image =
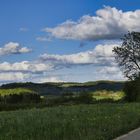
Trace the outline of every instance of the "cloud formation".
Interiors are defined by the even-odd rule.
[[[118,44],[111,44],[107,45],[98,45],[92,50],[78,53],[66,55],[44,54],[40,56],[40,58],[42,61],[43,62],[51,62],[55,65],[61,66],[63,65],[65,67],[73,65],[87,65],[91,64],[98,65],[113,65],[114,63],[114,56],[112,52],[112,51],[114,47],[114,46],[118,46]]]
[[[23,82],[29,81],[41,83],[39,82],[54,82],[71,81],[75,81],[80,82],[80,80],[82,81],[86,80],[83,78],[87,78],[87,80],[93,80],[91,79],[98,80],[104,79],[109,80],[109,79],[114,80],[118,80],[123,79],[122,74],[114,61],[114,57],[112,51],[112,50],[114,46],[118,46],[120,44],[99,44],[101,45],[97,45],[94,49],[88,51],[76,53],[74,54],[65,55],[53,54],[44,54],[40,56],[39,60],[33,61],[25,61],[12,63],[6,62],[0,63],[0,83],[15,82],[13,81],[20,82],[18,81]],[[81,75],[78,70],[73,76],[65,73],[56,73],[56,71],[55,70],[68,68],[70,67],[74,70],[72,66],[77,66],[81,69],[82,75]],[[87,66],[86,67],[91,65],[92,69],[93,70],[85,70],[85,65]],[[71,71],[71,69],[67,69],[67,73]],[[82,76],[87,74],[87,77]],[[53,71],[55,74],[54,76],[52,73]],[[90,77],[88,73],[90,71]]]
[[[26,72],[33,73],[40,73],[42,72],[51,70],[53,67],[53,65],[49,64],[42,63],[36,62],[22,61],[23,62],[18,62],[12,63],[6,62],[0,63],[0,72],[22,72],[26,73],[24,72],[28,73]]]
[[[23,81],[28,78],[29,78],[29,74],[24,73],[20,72],[9,72],[7,73],[3,72],[1,73],[0,74],[0,83],[5,82],[19,81]]]
[[[16,82],[14,81],[19,82],[25,82],[29,81],[28,82],[30,81],[38,83],[51,82],[65,82],[62,80],[60,80],[59,76],[50,76],[42,74],[43,75],[33,75],[29,73],[17,72],[3,72],[1,73],[0,74],[0,85],[3,83]]]
[[[19,43],[15,42],[10,42],[6,44],[5,43],[4,47],[0,48],[0,56],[14,54],[19,54],[32,52],[30,51],[32,50],[26,47],[22,47]]]
[[[59,80],[61,79],[57,76],[45,76],[43,77],[36,78],[35,77],[34,82],[39,83],[52,82],[65,82],[63,80]]]
[[[6,62],[0,63],[0,85],[1,83],[14,82],[24,82],[29,81],[38,82],[42,80],[43,82],[43,79],[47,77],[44,73],[53,69],[53,65],[49,64],[47,64],[39,62],[21,61],[23,62],[18,62],[12,63]],[[38,78],[35,77],[37,76]]]
[[[119,10],[114,7],[113,8],[108,6],[107,6],[102,9],[97,10],[96,12],[96,16],[85,15],[82,17],[77,21],[68,20],[61,24],[53,28],[46,27],[44,30],[46,32],[50,34],[50,36],[61,39],[74,40],[93,40],[112,39],[120,39],[123,35],[129,31],[140,31],[140,10],[130,11],[124,12],[121,10]]]
[[[103,80],[101,79],[108,80],[124,80],[122,73],[117,65],[117,64],[115,61],[114,55],[112,51],[115,46],[119,46],[120,44],[121,43],[115,44],[100,44],[94,47],[96,48],[93,49],[88,51],[72,54],[65,55],[51,54],[44,54],[40,56],[40,60],[41,58],[42,62],[48,63],[50,62],[54,64],[54,68],[69,68],[75,66],[79,66],[80,71],[81,71],[85,74],[80,75],[79,74],[81,73],[76,73],[76,75],[73,75],[67,76],[67,78],[64,77],[63,81],[75,81],[80,82],[80,80],[83,81],[85,81],[85,79],[90,80],[94,79],[95,80]],[[92,68],[92,72],[90,69],[89,71],[87,66],[88,66],[89,64]],[[87,70],[85,70],[84,66],[86,66],[87,67]],[[88,72],[90,72],[90,76],[87,75],[89,75]],[[85,75],[87,76],[85,78],[84,75]],[[68,69],[67,70],[68,72]],[[83,80],[82,78],[83,77]]]

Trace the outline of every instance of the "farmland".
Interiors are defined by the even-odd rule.
[[[24,93],[29,94],[33,93],[33,91],[28,89],[22,88],[16,88],[12,89],[0,89],[0,96],[4,96],[16,94],[17,95],[26,94]],[[35,92],[34,91],[34,93],[35,93]]]

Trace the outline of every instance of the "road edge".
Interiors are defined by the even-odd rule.
[[[128,133],[125,134],[118,137],[112,140],[120,140],[136,132],[136,131],[140,131],[140,127],[138,128],[133,130],[128,132]]]

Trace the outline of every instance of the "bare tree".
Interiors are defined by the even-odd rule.
[[[114,47],[113,51],[115,55],[115,58],[120,67],[123,72],[125,76],[126,77],[130,79],[130,80],[134,80],[140,76],[140,33],[138,32],[128,32],[128,34],[124,35],[123,39],[122,37],[123,42],[122,45],[115,47]]]

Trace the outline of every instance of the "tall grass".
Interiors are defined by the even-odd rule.
[[[140,103],[134,103],[132,104],[107,104],[87,105],[67,106],[69,107],[64,106],[60,106],[51,108],[39,109],[13,111],[9,112],[0,112],[0,140],[111,140],[116,137],[126,132],[139,126],[140,124]]]

